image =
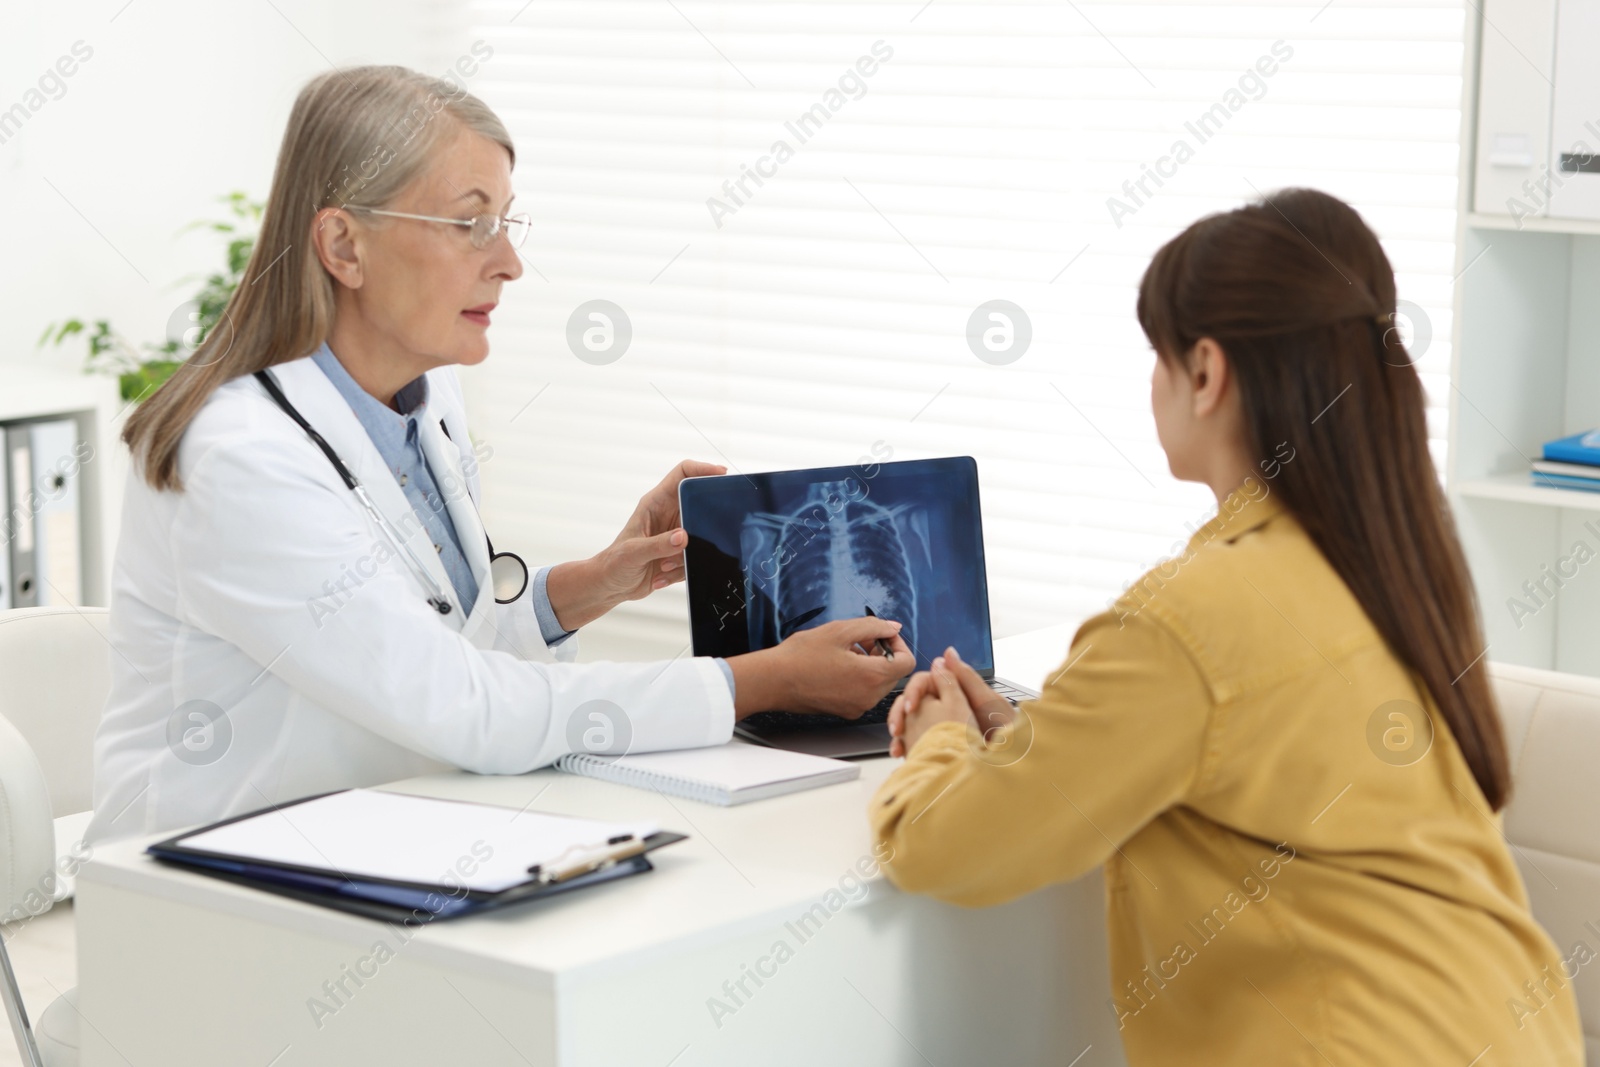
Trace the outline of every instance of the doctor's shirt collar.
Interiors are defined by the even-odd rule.
[[[371,432],[380,427],[385,431],[391,430],[402,440],[409,417],[422,415],[429,399],[427,375],[420,376],[401,388],[395,395],[396,410],[392,409],[364,390],[345,369],[325,341],[310,357],[337,389],[356,414],[360,422]]]

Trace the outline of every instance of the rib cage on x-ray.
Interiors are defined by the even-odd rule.
[[[751,648],[765,647],[820,621],[861,616],[869,606],[878,616],[903,622],[902,636],[914,649],[918,599],[910,552],[914,546],[929,569],[932,565],[927,512],[915,505],[884,507],[865,497],[866,484],[857,480],[813,483],[799,507],[789,514],[757,513],[746,516],[741,531],[741,554],[746,566],[747,602],[772,608],[748,613]]]

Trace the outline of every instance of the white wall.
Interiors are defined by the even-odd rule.
[[[518,145],[517,204],[535,218],[524,278],[504,290],[489,360],[465,374],[474,436],[495,448],[483,469],[485,518],[497,542],[543,562],[595,551],[613,535],[638,495],[684,455],[746,471],[854,463],[880,441],[899,459],[972,454],[979,464],[993,627],[1001,637],[1101,611],[1129,582],[1175,550],[1215,505],[1209,490],[1170,478],[1149,411],[1150,350],[1133,316],[1136,285],[1153,251],[1195,219],[1285,186],[1312,185],[1351,201],[1385,242],[1402,298],[1432,319],[1432,343],[1415,353],[1431,402],[1434,446],[1445,449],[1464,13],[1462,0],[1343,0],[1338,4],[1082,0],[1078,3],[793,4],[766,0],[541,0],[469,0],[474,29],[496,50],[475,90],[502,115]],[[679,586],[620,608],[584,634],[590,653],[670,656],[687,648],[686,601]],[[973,311],[995,298],[1013,302],[1032,318],[1032,345],[1006,366],[981,360],[965,333]],[[568,317],[596,297],[617,303],[631,319],[631,346],[601,366],[569,347]],[[841,96],[825,128],[803,138],[789,127],[880,44],[884,50],[866,91]],[[722,190],[744,167],[767,175],[737,198]],[[739,201],[734,215],[710,212],[709,196]],[[769,169],[779,138],[794,154]]]
[[[390,62],[443,71],[439,35],[432,32],[436,5],[423,0],[384,4],[371,0],[261,0],[249,3],[205,3],[194,0],[101,0],[91,3],[13,5],[0,41],[0,114],[15,104],[43,103],[0,147],[0,232],[5,236],[0,281],[0,363],[44,363],[75,371],[86,347],[76,338],[59,350],[34,348],[44,324],[71,316],[108,319],[132,341],[164,341],[169,317],[198,287],[182,278],[220,266],[224,245],[207,232],[175,233],[195,218],[224,218],[216,198],[236,188],[264,199],[287,115],[300,85],[332,64]],[[26,95],[79,42],[93,54],[50,95]]]
[[[894,71],[857,110],[856,141],[816,147],[804,165],[826,171],[852,228],[920,271],[917,261],[836,178],[866,168],[892,195],[887,211],[990,296],[1043,292],[1034,368],[1057,375],[1065,393],[1014,382],[965,355],[960,330],[940,328],[940,357],[919,356],[900,376],[911,382],[882,412],[918,411],[944,382],[954,383],[910,432],[904,412],[890,434],[850,422],[847,453],[818,454],[813,425],[780,456],[762,410],[723,373],[713,381],[651,359],[644,320],[636,353],[614,368],[590,368],[565,353],[562,326],[576,301],[654,276],[689,241],[697,244],[652,291],[697,332],[691,343],[742,372],[752,367],[721,335],[743,317],[770,328],[718,273],[739,262],[716,254],[700,202],[748,154],[745,136],[715,101],[696,117],[716,125],[678,198],[667,197],[680,130],[656,128],[698,98],[662,94],[663,71],[712,87],[754,115],[758,147],[792,105],[782,92],[748,93],[700,31],[667,5],[496,0],[265,0],[209,5],[190,0],[110,0],[52,9],[32,4],[0,39],[0,115],[80,40],[94,54],[0,149],[0,224],[6,251],[0,282],[0,361],[81,365],[81,339],[58,351],[34,348],[46,322],[107,316],[131,340],[159,341],[195,285],[180,278],[219,265],[222,243],[204,232],[175,236],[192,219],[222,216],[216,198],[236,188],[263,198],[294,92],[331,63],[394,62],[441,73],[478,33],[497,50],[471,88],[499,109],[519,140],[518,194],[543,226],[524,256],[541,269],[507,291],[492,363],[466,375],[475,435],[493,442],[498,459],[485,468],[485,513],[497,541],[543,563],[598,550],[671,461],[720,449],[742,468],[851,461],[878,437],[906,446],[897,455],[972,453],[993,473],[989,449],[1034,447],[1011,429],[1020,403],[1053,435],[1011,477],[986,480],[991,557],[997,633],[1039,625],[1045,589],[1066,616],[1095,610],[1165,549],[1207,502],[1203,491],[1170,483],[1147,421],[1148,354],[1131,321],[1131,286],[1151,250],[1195,217],[1290,183],[1316,184],[1353,200],[1380,231],[1401,275],[1401,295],[1437,313],[1449,302],[1462,9],[1459,0],[1317,6],[1182,5],[1156,30],[1149,5],[936,5],[923,11],[855,5],[700,4],[695,16],[747,63],[770,61],[763,85],[813,87],[883,28],[901,47]],[[1278,37],[1292,41],[1297,57],[1272,89],[1124,229],[1106,217],[1105,204]],[[673,655],[688,640],[680,589],[622,609],[585,633],[589,656]],[[890,140],[926,135],[929,181],[956,183],[938,196],[969,209],[947,228]],[[1423,374],[1438,403],[1449,358],[1448,317],[1440,312]],[[727,230],[736,239],[788,207],[777,187]],[[700,211],[694,236],[650,230],[650,211]],[[898,304],[878,290],[859,293],[904,344],[920,336],[888,315]],[[990,208],[1007,217],[1017,248],[996,248]],[[1071,225],[1034,226],[1034,202],[1047,200]],[[513,427],[526,399],[551,381],[557,387]],[[804,322],[847,325],[807,307]],[[796,35],[786,11],[816,30]]]

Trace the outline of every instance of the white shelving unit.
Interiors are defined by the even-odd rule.
[[[1489,500],[1501,500],[1546,507],[1554,507],[1585,511],[1600,511],[1600,493],[1591,493],[1553,487],[1543,487],[1532,484],[1527,474],[1519,473],[1463,481],[1454,488],[1459,496]]]
[[[1506,46],[1481,34],[1482,8],[1469,4],[1463,104],[1447,488],[1479,596],[1491,659],[1600,677],[1600,494],[1533,485],[1528,470],[1547,440],[1600,427],[1600,222],[1541,217],[1522,218],[1474,210],[1474,182],[1478,180],[1478,113],[1485,52]],[[1513,46],[1537,75],[1537,63],[1553,70],[1554,41],[1540,54],[1534,42],[1519,39]],[[1500,115],[1522,89],[1492,87],[1482,106]],[[1530,14],[1512,33],[1534,32],[1541,19]],[[1595,557],[1580,564],[1573,550],[1581,542]]]
[[[39,418],[71,417],[76,421],[79,437],[94,449],[81,466],[80,497],[82,571],[81,604],[104,607],[109,601],[111,565],[119,525],[121,497],[127,470],[126,451],[118,439],[125,410],[115,379],[0,363],[0,423]]]

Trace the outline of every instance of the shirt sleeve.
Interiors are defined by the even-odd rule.
[[[553,648],[577,632],[569,631],[562,628],[550,603],[547,591],[547,578],[550,567],[540,568],[533,581],[532,599],[542,638],[547,646]],[[725,678],[731,699],[736,695],[735,679],[730,665],[722,658],[713,660]]]
[[[721,670],[727,682],[730,698],[736,699],[736,685],[733,671],[725,659],[717,658],[714,661]]]
[[[888,877],[899,887],[972,907],[999,903],[1077,876],[1102,863],[1148,821],[1185,798],[1200,781],[1212,700],[1197,665],[1172,633],[1146,613],[1121,618],[1110,612],[1090,620],[1079,630],[1066,663],[1049,678],[1038,700],[1023,702],[1016,721],[984,742],[974,729],[955,723],[938,724],[921,737],[903,764],[884,783],[870,803],[869,817]]]
[[[547,646],[552,648],[572,635],[577,630],[565,630],[559,622],[549,599],[547,588],[547,579],[550,568],[545,566],[537,572],[533,580],[532,597],[533,605],[543,640]]]

